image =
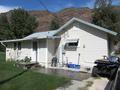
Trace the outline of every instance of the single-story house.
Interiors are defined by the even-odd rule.
[[[41,65],[47,67],[51,67],[51,64],[53,56],[55,56],[58,58],[58,62],[57,66],[60,67],[64,66],[64,64],[70,64],[68,63],[92,67],[94,65],[94,61],[103,57],[104,56],[109,56],[109,54],[112,50],[113,46],[112,40],[110,38],[109,40],[109,35],[113,35],[114,36],[118,34],[115,32],[101,27],[82,20],[77,18],[73,18],[70,20],[57,30],[53,30],[49,31],[41,32],[34,33],[28,36],[21,39],[9,40],[0,41],[2,45],[5,45],[6,47],[6,60],[19,60],[24,59],[26,56],[32,59],[30,61],[37,62]]]

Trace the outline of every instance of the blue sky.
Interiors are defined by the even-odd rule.
[[[50,11],[55,12],[60,10],[64,8],[73,7],[87,7],[92,8],[94,4],[94,1],[96,0],[0,0],[0,12],[3,12],[1,11],[5,12],[14,8],[16,8],[20,7],[24,8],[28,10],[44,10],[44,8],[40,3],[39,1],[42,1],[46,6],[49,10]],[[113,0],[113,5],[117,5],[117,6],[119,5],[120,7],[120,0]]]

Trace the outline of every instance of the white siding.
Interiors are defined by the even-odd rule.
[[[47,46],[46,39],[41,39],[43,40],[39,40],[38,43],[38,61],[40,65],[48,67],[47,66]]]
[[[23,41],[25,42],[21,42],[21,50],[18,50],[18,47],[15,51],[14,48],[14,42],[8,43],[7,42],[6,55],[6,60],[10,59],[15,60],[20,60],[25,58],[26,56],[30,58],[32,56],[31,53],[32,53],[31,50],[31,41]]]
[[[62,31],[65,31],[61,33],[61,39],[59,47],[59,49],[61,49],[59,53],[60,53],[60,60],[61,64],[63,62],[61,61],[66,62],[68,61],[68,63],[73,62],[71,63],[78,64],[78,58],[80,62],[79,64],[82,65],[80,64],[85,65],[89,65],[87,66],[93,65],[93,62],[98,59],[102,58],[104,55],[108,55],[108,46],[107,35],[106,33],[88,26],[81,24],[80,23],[78,28],[78,23],[76,27],[75,24],[73,27],[71,24],[71,26],[64,30]],[[65,44],[68,39],[79,39],[79,43],[77,49],[74,51],[69,51],[65,50],[65,54],[62,54],[62,46],[65,45]],[[79,59],[79,55],[80,53],[80,57]]]
[[[11,60],[14,59],[14,54],[13,43],[7,43],[6,54],[6,60],[10,60],[9,59]]]
[[[24,59],[27,55],[27,57],[32,59],[32,50],[31,49],[32,45],[31,41],[23,41],[25,42],[21,42],[21,50],[19,52],[19,58],[17,59]]]
[[[27,55],[27,57],[33,59],[30,61],[35,62],[36,62],[36,60],[34,56],[35,56],[33,52],[33,41],[24,41],[22,42],[21,43],[21,50],[17,50],[19,49],[14,50],[14,43],[13,42],[9,43],[7,43],[6,54],[6,60],[10,59],[11,60],[19,60],[24,59]],[[38,43],[37,54],[37,60],[40,64],[40,65],[48,67],[47,66],[47,50],[46,39],[41,39],[43,40],[38,40],[37,43]]]
[[[55,43],[54,39],[48,39],[47,42],[48,46],[47,44],[48,48],[47,46],[48,50],[47,54],[48,52],[48,61],[49,67],[51,65],[51,61],[53,57],[55,54]]]

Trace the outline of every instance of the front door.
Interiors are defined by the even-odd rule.
[[[37,47],[38,49],[37,41],[33,41],[33,61],[37,62]]]

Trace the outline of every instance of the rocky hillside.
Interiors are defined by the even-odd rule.
[[[86,21],[91,22],[92,18],[93,11],[92,13],[93,10],[86,7],[83,8],[67,8],[60,11],[56,13],[52,13],[47,11],[30,11],[30,14],[36,17],[37,17],[37,19],[39,23],[39,25],[35,31],[35,32],[44,31],[48,31],[50,26],[51,21],[56,15],[59,19],[61,27],[62,25],[73,17],[76,17],[82,19]],[[116,11],[120,11],[120,6],[118,6],[113,9]]]

